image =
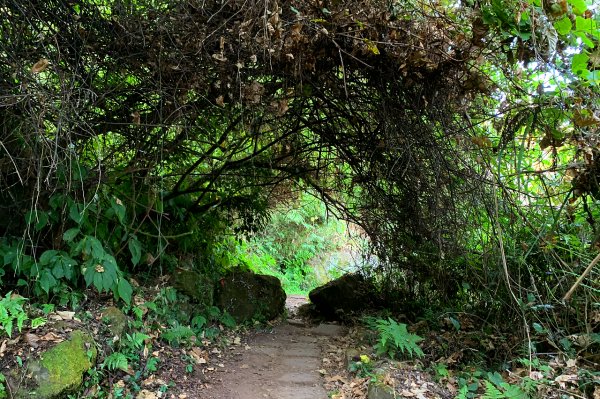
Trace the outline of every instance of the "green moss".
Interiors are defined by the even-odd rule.
[[[97,353],[93,340],[89,335],[81,331],[74,331],[71,335],[70,339],[61,343],[44,353],[39,362],[33,362],[28,367],[30,373],[35,381],[36,388],[34,388],[36,398],[42,399],[55,397],[61,394],[75,390],[81,385],[83,374],[90,369],[95,361]],[[32,391],[27,397],[31,397]]]
[[[113,306],[105,308],[102,314],[102,318],[106,323],[109,330],[113,336],[121,337],[127,326],[127,318],[123,312],[117,308]]]

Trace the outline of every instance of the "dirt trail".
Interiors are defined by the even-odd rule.
[[[318,370],[321,368],[322,349],[332,337],[343,334],[344,329],[336,325],[322,324],[316,327],[308,327],[294,318],[275,327],[272,331],[258,334],[247,343],[249,347],[236,353],[236,361],[227,366],[227,371],[219,376],[202,395],[208,399],[322,399],[327,399],[327,393],[322,386],[322,380]],[[288,311],[292,318],[298,305],[307,302],[303,297],[290,296],[287,301]]]

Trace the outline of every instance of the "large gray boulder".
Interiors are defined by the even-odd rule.
[[[284,313],[286,296],[279,280],[273,276],[257,274],[247,271],[234,270],[230,272],[217,283],[215,294],[215,305],[227,312],[239,323],[255,319],[270,320]]]
[[[309,294],[309,298],[313,305],[314,311],[316,314],[329,320],[341,320],[352,313],[368,309],[373,308],[377,302],[377,294],[374,285],[359,274],[347,274],[339,278],[331,281],[323,286],[313,289]]]

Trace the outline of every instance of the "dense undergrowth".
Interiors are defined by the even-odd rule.
[[[29,2],[0,0],[0,11],[9,17],[0,22],[0,185],[1,333],[8,336],[42,316],[24,313],[22,299],[76,309],[93,295],[107,294],[123,307],[134,310],[137,284],[144,287],[180,269],[193,269],[215,282],[230,268],[241,267],[279,277],[289,293],[303,293],[350,268],[371,276],[389,309],[414,321],[442,314],[468,314],[480,321],[482,332],[517,336],[519,344],[501,349],[509,355],[533,362],[567,357],[596,370],[600,345],[600,278],[597,264],[600,176],[598,69],[599,18],[597,5],[587,0],[448,2],[315,2],[126,1],[122,0]],[[351,234],[361,235],[359,256],[350,248]],[[458,330],[460,319],[452,316],[447,319]],[[219,319],[215,309],[203,319]]]

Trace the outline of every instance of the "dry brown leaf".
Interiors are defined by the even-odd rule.
[[[69,311],[56,311],[56,314],[63,320],[71,320],[74,318],[75,312]]]
[[[3,354],[6,349],[7,344],[7,340],[6,339],[2,341],[2,344],[0,344],[0,356],[3,356]]]
[[[343,384],[347,384],[348,382],[345,378],[339,375],[335,375],[335,376],[325,378],[326,382],[339,382]]]
[[[141,123],[141,119],[140,114],[138,111],[134,111],[136,112],[131,113],[132,121],[134,125],[140,125]]]
[[[141,390],[136,397],[136,399],[158,399],[158,396],[154,392],[147,390],[143,389],[145,390]]]
[[[41,340],[48,341],[60,342],[64,340],[61,336],[53,332],[49,332],[44,335],[38,338]]]
[[[39,339],[40,341],[40,337],[34,334],[28,333],[26,333],[25,336],[25,342],[31,346],[32,347],[36,348],[39,346],[38,343]]]
[[[50,63],[48,59],[42,58],[31,67],[31,72],[35,74],[40,73],[47,69]]]
[[[224,100],[224,96],[222,95],[221,95],[217,97],[215,101],[218,106],[223,107],[225,106]]]

